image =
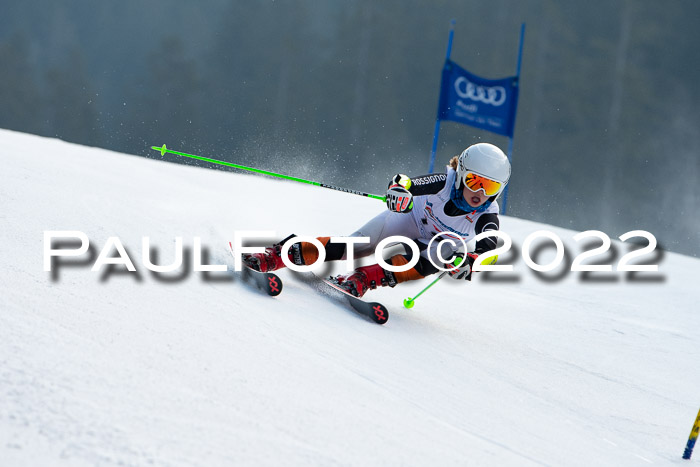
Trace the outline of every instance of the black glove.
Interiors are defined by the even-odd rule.
[[[409,191],[411,184],[410,178],[402,174],[397,174],[391,179],[386,195],[386,201],[387,207],[391,212],[407,213],[411,211],[413,207],[413,196]]]
[[[448,275],[452,278],[458,280],[465,280],[470,281],[472,276],[472,266],[478,255],[469,252],[466,256],[457,255],[452,263],[445,264],[445,267],[448,268]]]

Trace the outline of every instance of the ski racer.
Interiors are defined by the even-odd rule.
[[[454,279],[471,280],[472,266],[478,255],[493,249],[498,245],[496,237],[486,237],[477,242],[473,252],[464,252],[462,246],[481,232],[499,230],[499,208],[496,198],[502,193],[510,178],[511,168],[508,158],[497,146],[487,143],[479,143],[468,147],[460,155],[452,157],[444,174],[432,174],[411,178],[399,173],[390,180],[386,195],[387,211],[380,213],[351,235],[353,237],[370,237],[370,243],[358,243],[354,245],[355,258],[365,257],[374,252],[378,243],[387,237],[399,235],[413,240],[419,247],[420,257],[416,265],[405,272],[391,272],[376,264],[360,267],[353,272],[333,278],[334,282],[351,294],[361,298],[368,290],[383,286],[393,287],[398,283],[420,279],[440,271],[435,264],[436,258],[449,258],[441,267]],[[244,254],[242,259],[246,265],[260,272],[271,272],[285,266],[280,255],[282,245],[293,235],[260,253]],[[317,248],[310,242],[297,242],[289,250],[289,260],[295,265],[307,265],[315,263],[320,255]],[[346,259],[346,243],[330,243],[330,237],[317,237],[325,249],[326,261]],[[406,265],[412,260],[412,253],[392,256],[387,263],[396,266]],[[453,242],[429,241],[438,234]]]

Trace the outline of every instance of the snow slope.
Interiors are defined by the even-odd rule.
[[[402,298],[415,295],[428,281],[373,291],[372,297],[388,305],[392,317],[384,327],[361,318],[333,298],[316,292],[313,279],[281,271],[286,290],[275,300],[261,294],[233,274],[192,272],[191,264],[179,273],[153,274],[141,264],[141,238],[148,235],[162,265],[174,259],[175,237],[182,236],[190,259],[195,235],[202,238],[206,262],[232,263],[225,246],[235,230],[276,230],[280,239],[292,232],[301,235],[347,235],[385,207],[378,201],[289,182],[167,163],[0,130],[0,240],[3,264],[0,274],[0,464],[4,466],[63,465],[562,465],[677,465],[700,402],[698,290],[700,260],[668,253],[661,258],[659,274],[640,274],[637,281],[621,274],[599,274],[585,282],[579,273],[535,275],[520,259],[506,281],[487,280],[484,274],[471,283],[440,282],[407,311],[401,307]],[[81,230],[91,239],[90,253],[51,273],[43,271],[43,235],[46,230]],[[119,237],[137,268],[136,275],[120,267],[91,272],[93,261],[111,235]],[[548,228],[563,238],[572,257],[579,253],[571,231],[505,216],[502,227],[519,247],[530,232]],[[546,264],[547,249],[538,261]]]

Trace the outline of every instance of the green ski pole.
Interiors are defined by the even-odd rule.
[[[404,299],[403,303],[405,308],[412,308],[416,299],[430,288],[440,280],[446,275],[448,271],[444,271],[446,272],[441,273],[437,278],[422,290],[413,298],[409,297]]]
[[[385,197],[377,195],[339,187],[317,182],[289,176],[272,172],[244,166],[214,159],[175,151],[168,149],[164,143],[161,147],[153,146],[150,148],[160,152],[162,156],[168,153],[216,164],[275,177],[316,186],[366,197],[380,200],[384,202],[386,201]]]
[[[432,282],[422,290],[413,298],[409,297],[405,299],[403,303],[405,308],[412,308],[416,299],[425,292],[446,275],[450,271],[444,271]],[[498,255],[494,255],[492,260],[487,263],[482,262],[481,264],[494,265],[498,259]],[[453,263],[455,266],[459,266],[463,260],[461,257],[456,257]]]

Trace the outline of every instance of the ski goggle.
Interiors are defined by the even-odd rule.
[[[502,183],[485,177],[472,172],[467,172],[464,177],[464,184],[471,190],[475,192],[481,189],[487,196],[493,196],[499,193],[503,185]]]

